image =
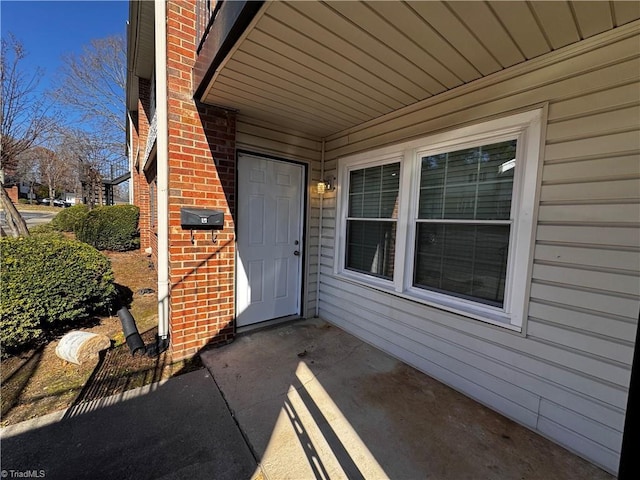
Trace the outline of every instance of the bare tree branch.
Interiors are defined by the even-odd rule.
[[[56,145],[55,149],[57,156],[73,169],[70,177],[76,185],[80,185],[83,197],[92,208],[96,203],[103,204],[103,175],[102,171],[109,158],[109,151],[105,146],[99,133],[90,132],[80,129],[65,129],[61,134],[60,138]]]
[[[53,114],[45,96],[38,94],[37,90],[42,74],[39,69],[30,74],[24,71],[21,63],[26,54],[22,44],[13,35],[9,34],[1,39],[0,64],[0,181],[0,202],[4,210],[8,227],[14,236],[28,235],[26,224],[4,189],[5,173],[15,174],[19,156],[36,144],[57,124],[57,118]]]
[[[18,156],[16,171],[16,177],[29,185],[29,194],[28,196],[31,204],[35,199],[35,194],[34,189],[36,184],[39,180],[38,164],[37,157],[34,153],[38,148],[38,147],[30,149]]]
[[[21,67],[21,61],[26,57],[26,53],[21,43],[10,34],[5,38],[1,39],[1,49],[0,76],[1,89],[0,104],[1,104],[0,129],[1,140],[0,167],[6,171],[10,171],[16,169],[18,156],[33,146],[55,127],[58,119],[45,95],[38,95],[37,90],[43,72],[38,69],[29,76]]]
[[[47,149],[40,149],[40,153],[38,157],[39,170],[41,179],[47,186],[49,190],[49,196],[51,205],[53,206],[53,200],[56,196],[56,190],[72,186],[72,179],[73,165],[60,152],[63,146],[59,143],[55,147],[58,152]],[[58,141],[62,142],[62,138]]]
[[[56,81],[57,86],[54,92],[54,98],[62,104],[72,108],[78,115],[78,121],[82,123],[84,131],[88,125],[94,132],[100,132],[100,136],[92,135],[92,141],[100,141],[102,153],[101,164],[92,165],[104,174],[109,174],[109,165],[124,160],[126,127],[125,114],[126,57],[126,44],[123,36],[112,36],[105,38],[92,40],[79,55],[71,54],[63,57],[63,66]]]

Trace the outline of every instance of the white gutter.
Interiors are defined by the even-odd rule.
[[[169,231],[168,206],[168,113],[166,47],[166,5],[165,0],[155,0],[155,42],[156,98],[161,101],[156,101],[157,129],[157,200],[158,266],[158,340],[167,340],[169,332],[169,280],[168,235]]]
[[[320,282],[321,257],[322,239],[323,207],[323,201],[324,195],[320,194],[319,226],[318,244],[317,259],[317,270],[316,287],[315,310],[315,317],[319,317],[319,304]],[[323,137],[321,145],[321,166],[320,181],[324,181],[325,153],[325,138]]]

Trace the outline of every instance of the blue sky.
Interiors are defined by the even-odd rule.
[[[87,0],[81,1],[23,1],[0,0],[0,30],[3,37],[11,31],[23,44],[28,53],[24,63],[25,68],[40,67],[45,70],[45,75],[41,81],[41,87],[45,89],[61,64],[60,58],[64,53],[81,53],[83,45],[90,43],[91,39],[104,37],[116,34],[126,34],[126,22],[128,18],[128,2],[124,0],[96,1]]]

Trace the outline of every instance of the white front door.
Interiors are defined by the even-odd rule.
[[[300,313],[302,266],[302,226],[304,171],[301,165],[244,154],[240,154],[238,159],[237,226],[237,277],[236,300],[237,326],[244,326],[272,319]]]

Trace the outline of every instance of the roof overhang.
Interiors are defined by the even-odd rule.
[[[252,2],[224,2],[222,7],[237,12],[219,23],[220,28],[211,44],[219,47],[201,53],[194,70],[194,97],[201,102],[239,111],[240,115],[279,125],[322,138],[424,100],[634,21],[640,19],[640,3],[619,1],[569,2],[423,2],[309,1],[305,2],[267,2],[249,16],[241,13]]]
[[[154,43],[155,39],[154,30],[154,1],[148,1],[132,0],[129,5],[129,19],[127,27],[127,83],[126,94],[127,110],[132,111],[137,111],[138,93],[138,78],[151,78],[154,67],[155,51]]]
[[[215,75],[218,68],[228,55],[231,50],[244,33],[251,22],[264,3],[263,1],[224,1],[216,12],[215,16],[204,41],[193,69],[193,81],[195,88],[194,98],[200,98]]]

